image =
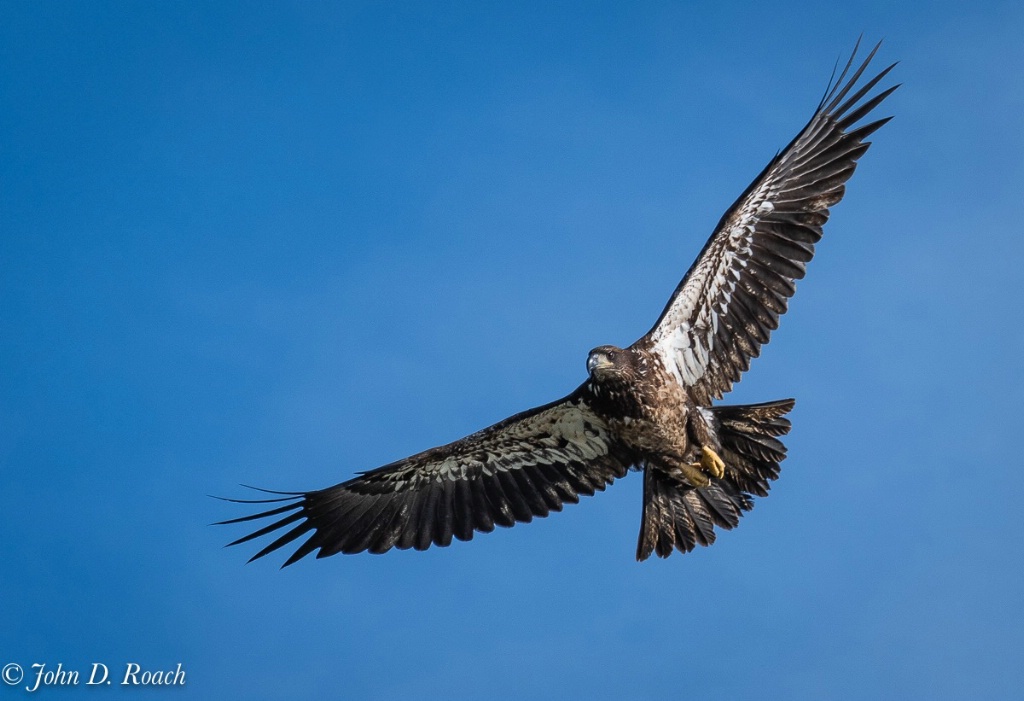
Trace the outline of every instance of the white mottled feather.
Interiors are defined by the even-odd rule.
[[[765,186],[753,193],[742,210],[738,221],[723,231],[716,234],[716,240],[688,277],[659,325],[650,336],[652,344],[684,386],[693,386],[703,378],[715,349],[715,342],[720,318],[729,314],[733,294],[740,275],[751,253],[751,244],[760,216],[774,211],[774,205],[766,198],[771,188]]]
[[[843,81],[852,66],[852,58],[803,130],[765,169],[725,215],[677,289],[653,329],[635,344],[656,353],[669,371],[699,405],[722,397],[748,366],[779,321],[795,288],[794,281],[802,277],[832,206],[843,198],[845,181],[852,175],[857,161],[870,144],[862,140],[888,120],[882,119],[860,127],[856,124],[898,86],[894,86],[868,98],[869,91],[893,68],[889,66],[847,98],[872,58],[874,50],[847,81]]]

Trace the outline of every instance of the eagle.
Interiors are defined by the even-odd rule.
[[[746,405],[714,405],[740,378],[768,340],[813,255],[832,207],[844,197],[845,184],[871,143],[864,140],[892,118],[863,121],[898,85],[875,90],[896,63],[860,83],[880,43],[854,68],[859,41],[842,71],[831,79],[809,123],[768,164],[726,212],[649,332],[625,349],[605,344],[589,352],[584,383],[563,398],[515,415],[461,439],[359,474],[335,486],[304,492],[268,492],[272,498],[226,500],[262,506],[260,512],[219,522],[219,526],[272,518],[272,522],[228,544],[237,545],[272,534],[278,536],[249,559],[253,561],[307,536],[281,566],[288,566],[316,551],[316,557],[439,546],[548,515],[597,492],[632,470],[643,472],[642,518],[636,554],[637,561],[713,544],[718,529],[732,529],[778,476],[787,451],[779,438],[789,432],[793,399]]]

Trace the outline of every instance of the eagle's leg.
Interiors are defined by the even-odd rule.
[[[725,473],[725,464],[721,457],[711,448],[705,445],[701,447],[701,458],[699,463],[694,464],[694,467],[698,467],[711,476],[717,479],[724,477]]]
[[[706,411],[692,405],[688,411],[687,426],[691,449],[700,446],[700,454],[697,462],[691,463],[691,467],[702,471],[714,479],[721,479],[725,474],[725,463],[713,447],[719,444],[714,430],[710,422],[713,420]]]

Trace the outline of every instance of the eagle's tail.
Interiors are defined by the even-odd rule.
[[[794,400],[789,399],[753,405],[723,406],[711,408],[712,426],[721,448],[720,456],[725,464],[725,476],[702,488],[693,488],[654,465],[648,465],[644,472],[643,516],[636,558],[643,561],[653,553],[666,558],[674,548],[687,553],[697,545],[709,545],[715,541],[714,525],[730,530],[736,526],[743,512],[752,509],[754,496],[767,496],[771,482],[777,478],[786,452],[785,446],[776,438],[789,432],[791,424],[784,416],[794,407]]]

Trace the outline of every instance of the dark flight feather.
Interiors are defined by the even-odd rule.
[[[520,414],[463,439],[377,469],[330,488],[284,497],[288,504],[220,523],[238,523],[285,514],[282,518],[231,544],[244,543],[298,522],[302,522],[256,554],[255,560],[305,535],[310,536],[295,554],[298,558],[319,549],[317,557],[366,551],[380,553],[395,547],[402,549],[449,545],[454,537],[469,541],[475,531],[489,532],[495,525],[510,526],[559,510],[565,502],[576,503],[579,494],[591,494],[624,475],[634,459],[615,442],[604,420],[591,412],[578,391],[561,401]],[[255,504],[279,500],[252,500]]]

